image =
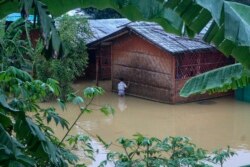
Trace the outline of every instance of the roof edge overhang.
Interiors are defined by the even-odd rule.
[[[123,28],[106,36],[99,39],[95,41],[91,42],[85,45],[89,48],[95,48],[95,47],[103,44],[104,43],[110,42],[109,41],[119,37],[129,32],[129,30],[126,26],[125,28]]]
[[[216,48],[212,46],[210,47],[205,48],[193,49],[187,49],[183,51],[179,51],[173,52],[159,45],[154,41],[144,36],[143,35],[143,34],[137,32],[136,30],[130,29],[130,31],[132,31],[137,35],[142,38],[154,45],[165,52],[169,53],[174,56],[177,55],[184,53],[196,53],[202,51],[214,50]]]
[[[130,32],[132,32],[141,38],[144,39],[150,43],[157,47],[163,51],[168,53],[174,56],[177,55],[184,53],[194,53],[202,51],[213,50],[214,48],[213,46],[206,48],[194,49],[192,50],[188,49],[183,51],[173,52],[170,51],[163,47],[159,45],[154,41],[144,36],[143,35],[132,28],[126,26],[126,27],[123,28],[106,36],[95,41],[91,42],[85,45],[89,48],[87,49],[95,49],[96,47],[101,45],[104,44],[104,45],[108,43],[111,44],[111,42],[110,41],[121,36]]]

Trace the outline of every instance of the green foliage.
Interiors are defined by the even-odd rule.
[[[106,105],[102,107],[101,107],[100,111],[106,115],[113,115],[115,111],[111,106],[107,105]]]
[[[5,70],[10,66],[14,66],[18,68],[24,69],[28,71],[32,72],[32,63],[35,53],[36,55],[39,51],[35,48],[33,49],[30,43],[30,42],[29,38],[24,38],[26,32],[29,32],[30,28],[30,24],[23,20],[24,19],[19,19],[19,20],[11,24],[10,25],[4,33],[2,38],[0,38],[0,47],[1,61],[0,59],[1,70]]]
[[[3,19],[1,20],[0,18],[0,38],[3,38],[4,34],[5,28],[4,20]]]
[[[38,0],[21,0],[20,3],[21,9],[21,13],[25,18],[29,15],[32,10],[33,7],[34,9],[34,14],[35,20],[38,20],[42,33],[42,38],[43,38],[46,51],[49,58],[59,58],[65,55],[60,38],[55,26],[53,18],[48,14],[50,14],[46,5],[40,1]]]
[[[23,148],[25,148],[25,146],[20,143],[9,135],[2,126],[2,124],[0,124],[0,136],[1,140],[0,145],[0,154],[1,156],[0,161],[2,166],[12,166],[10,165],[19,166],[34,166],[35,162],[33,159],[28,156],[23,152]],[[13,160],[12,157],[15,157]]]
[[[217,164],[219,163],[221,167],[223,167],[224,162],[231,157],[233,157],[236,153],[231,150],[229,146],[228,146],[227,150],[216,150],[213,152],[214,156],[212,158],[212,162],[216,163]]]
[[[197,148],[195,144],[191,143],[187,137],[168,137],[161,140],[157,138],[153,137],[149,138],[144,136],[140,134],[136,134],[133,139],[129,139],[122,137],[117,140],[118,144],[123,148],[123,152],[109,152],[107,155],[107,160],[103,161],[100,165],[100,167],[104,167],[109,161],[115,165],[113,166],[126,167],[157,167],[162,166],[179,167],[183,166],[202,167],[207,167],[212,166],[207,163],[209,162],[222,165],[226,159],[234,155],[234,153],[230,150],[217,152],[212,156],[204,150],[200,148]],[[106,146],[108,147],[111,145],[106,143],[99,137],[100,141]]]
[[[104,90],[100,87],[89,87],[85,89],[84,88],[83,95],[84,97],[90,99],[91,99],[96,96],[103,95],[104,94]]]
[[[250,84],[250,74],[240,63],[236,64],[230,65],[223,67],[210,71],[204,73],[196,76],[188,80],[180,92],[180,96],[185,97],[187,97],[194,94],[203,93],[225,92],[229,90],[235,90],[235,89],[244,87]]]
[[[68,130],[60,142],[59,145],[61,145],[65,139],[66,139],[73,148],[77,148],[77,146],[81,146],[79,149],[83,150],[85,157],[95,161],[94,156],[94,150],[91,144],[91,139],[90,137],[86,135],[82,135],[68,136],[69,133],[72,129],[77,123],[80,118],[81,118],[83,114],[88,113],[90,113],[94,110],[89,109],[89,107],[94,99],[96,97],[103,94],[104,90],[100,87],[87,87],[81,92],[83,92],[82,96],[79,96],[75,93],[71,93],[67,95],[66,102],[69,102],[74,104],[78,106],[80,111],[75,120],[72,124],[68,129]],[[111,107],[107,105],[104,106],[99,109],[106,115],[109,115],[114,114],[114,109]],[[59,104],[60,105],[62,109],[66,109],[64,100],[58,100]],[[85,164],[78,164],[75,166],[81,166],[85,167],[87,165]]]
[[[38,80],[33,80],[29,74],[14,67],[10,67],[5,71],[0,71],[0,92],[1,96],[0,111],[1,115],[0,124],[0,154],[1,152],[0,164],[4,166],[9,166],[13,165],[16,166],[67,166],[68,163],[74,163],[77,161],[77,157],[73,155],[70,151],[58,145],[57,147],[59,139],[53,134],[53,130],[42,122],[44,118],[49,122],[53,119],[55,123],[67,128],[68,122],[62,118],[52,109],[42,109],[37,104],[40,100],[46,97],[49,92],[56,92],[58,85],[54,84],[47,84]],[[57,83],[51,80],[47,83]],[[35,115],[33,120],[30,115]],[[69,159],[69,157],[74,157],[73,159]],[[70,155],[72,156],[65,156]]]
[[[46,83],[39,80],[33,80],[31,76],[28,73],[14,67],[10,67],[5,71],[1,71],[0,74],[0,156],[0,162],[1,166],[58,166],[62,167],[70,165],[77,165],[78,157],[65,148],[64,141],[66,138],[70,145],[74,148],[79,145],[81,146],[86,158],[93,160],[94,149],[91,145],[91,138],[85,135],[68,136],[69,132],[76,124],[82,114],[91,111],[88,107],[96,96],[103,94],[104,90],[99,87],[87,88],[84,90],[86,97],[77,96],[76,94],[72,93],[67,96],[67,101],[79,106],[79,114],[73,124],[69,128],[69,123],[63,118],[58,115],[53,107],[42,108],[37,104],[50,93],[58,94],[58,82],[52,79],[48,79]],[[54,134],[53,130],[47,125],[53,121],[57,125],[68,130],[62,140],[59,140]],[[60,105],[64,110],[66,108],[65,102],[59,99],[58,101]],[[105,106],[105,114],[113,110],[110,106]],[[78,164],[78,166],[87,166],[84,164]],[[46,125],[43,120],[48,120]]]
[[[91,7],[87,8],[84,8],[81,10],[85,11],[83,12],[90,16],[91,19],[104,19],[117,18],[121,18],[122,16],[117,12],[113,9],[108,8],[106,9],[101,10]]]
[[[78,145],[81,146],[82,151],[83,149],[84,156],[92,160],[96,160],[94,158],[94,149],[91,144],[91,140],[92,141],[90,137],[85,135],[84,135],[80,134],[82,135],[68,136],[70,137],[66,140],[68,141],[70,145],[72,145],[73,148],[77,148]]]
[[[65,15],[59,18],[58,17],[59,30],[60,34],[63,45],[67,54],[68,55],[60,59],[47,59],[43,56],[40,56],[36,61],[36,70],[38,79],[45,81],[48,77],[56,79],[59,83],[61,92],[61,97],[64,98],[71,90],[71,82],[78,77],[83,76],[88,63],[88,57],[85,46],[84,39],[80,37],[83,34],[89,34],[89,30],[85,19],[77,16],[71,16]]]
[[[68,103],[69,102],[70,102],[78,106],[80,111],[77,117],[68,130],[59,144],[60,145],[66,138],[71,130],[76,124],[77,122],[81,117],[84,113],[91,113],[92,111],[89,107],[94,99],[96,97],[103,94],[104,92],[104,90],[100,87],[88,87],[83,90],[83,94],[82,96],[78,96],[76,93],[72,93],[68,94],[66,99]],[[101,113],[102,111],[105,115],[109,115],[114,114],[114,110],[111,106],[107,105],[104,106],[100,108]],[[63,110],[64,108],[65,110],[65,102],[62,100],[58,100],[59,104]],[[88,143],[84,143],[87,145],[88,145]],[[72,138],[70,141],[71,141],[72,144]]]
[[[71,86],[71,84],[74,78],[73,73],[73,72],[69,67],[65,66],[67,63],[65,59],[65,61],[56,59],[47,60],[42,56],[40,56],[37,60],[35,64],[36,70],[36,77],[41,80],[45,82],[48,78],[52,78],[58,81],[59,83],[59,89],[61,93],[62,94],[60,94],[62,98],[65,98],[66,94],[72,91]]]
[[[58,29],[60,33],[61,39],[66,50],[67,54],[67,62],[69,67],[74,73],[72,74],[76,77],[83,76],[84,74],[84,70],[86,69],[88,61],[88,56],[86,50],[85,42],[84,38],[86,38],[91,34],[88,25],[87,21],[85,18],[78,16],[72,16],[64,15],[59,18],[58,19],[58,23],[59,25]]]
[[[178,20],[180,20],[179,16],[178,16],[172,12],[164,8],[164,7],[163,3],[156,0],[146,0],[142,1],[138,0],[104,0],[100,1],[96,0],[91,0],[93,1],[84,1],[82,5],[84,7],[94,7],[102,9],[109,8],[111,8],[115,10],[120,13],[123,17],[127,17],[129,19],[133,21],[142,20],[154,21],[160,23],[167,31],[172,32],[179,33],[179,28],[183,25],[181,24],[171,24]],[[170,15],[169,19],[164,18]],[[176,18],[172,17],[175,16]],[[170,20],[173,19],[172,21]]]
[[[62,127],[63,128],[69,129],[68,127],[69,123],[67,122],[68,121],[59,116],[57,112],[56,113],[55,108],[49,107],[51,108],[48,108],[44,110],[41,110],[44,112],[44,116],[47,120],[47,123],[50,123],[52,119],[53,119],[56,125],[60,124]]]
[[[1,10],[0,15],[0,19],[4,18],[7,15],[11,13],[20,11],[20,9],[18,9],[18,6],[19,2],[17,1],[1,0],[0,1],[0,12]]]

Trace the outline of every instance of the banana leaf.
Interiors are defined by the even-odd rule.
[[[35,162],[32,158],[25,154],[24,153],[22,149],[24,148],[24,146],[16,140],[9,135],[1,124],[0,122],[0,139],[1,137],[0,144],[0,155],[1,153],[0,162],[1,166],[10,166],[14,163],[15,165],[13,166],[21,166],[19,167],[25,166],[29,167],[34,166]]]
[[[35,15],[34,16],[34,27],[35,27],[37,23],[38,25],[41,30],[41,35],[43,38],[45,46],[46,52],[49,55],[45,57],[48,58],[60,58],[66,55],[62,46],[62,44],[58,33],[55,27],[53,18],[48,10],[48,8],[45,4],[40,1],[36,0],[20,0],[20,2],[16,1],[4,1],[4,3],[0,3],[0,12],[1,10],[0,18],[4,17],[12,12],[21,12],[21,13],[24,18],[28,17],[31,14]],[[21,27],[16,25],[15,29],[21,29]],[[20,5],[21,7],[21,11],[20,10]]]
[[[249,71],[248,71],[239,63],[231,65],[230,65],[220,68],[203,73],[192,78],[187,81],[184,86],[181,90],[180,92],[180,96],[185,97],[187,97],[195,94],[199,94],[221,92],[225,92],[229,90],[235,90],[235,89],[244,87],[250,84],[250,78]]]
[[[183,21],[185,26],[182,28],[184,29],[183,33],[188,32],[187,34],[192,37],[191,35],[200,33],[207,25],[208,29],[204,36],[204,41],[210,43],[214,44],[216,48],[226,55],[230,55],[232,56],[243,65],[250,69],[250,58],[249,60],[250,52],[250,6],[242,3],[235,2],[231,2],[224,0],[189,0],[185,1],[181,0],[170,0],[165,3],[165,7],[171,9],[181,17]]]

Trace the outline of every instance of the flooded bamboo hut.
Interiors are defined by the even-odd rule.
[[[117,92],[117,84],[120,77],[124,78],[125,82],[129,83],[127,94],[148,99],[172,104],[177,103],[195,101],[224,95],[226,94],[204,95],[198,95],[187,98],[183,98],[179,96],[179,92],[183,85],[189,78],[204,72],[233,63],[235,61],[231,58],[228,58],[211,45],[204,43],[199,36],[191,40],[186,37],[181,37],[171,34],[165,32],[161,26],[155,23],[145,22],[132,22],[127,24],[126,24],[119,30],[109,35],[89,43],[88,47],[101,47],[105,46],[109,51],[105,51],[99,50],[103,56],[110,56],[111,60],[111,66],[110,71],[112,83],[112,90]],[[102,70],[102,62],[99,66]]]

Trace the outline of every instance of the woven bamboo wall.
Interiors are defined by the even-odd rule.
[[[130,34],[129,36],[124,36],[117,39],[113,41],[112,50],[112,88],[115,92],[120,77],[124,78],[125,82],[130,83],[129,87],[127,91],[128,94],[162,102],[172,103],[174,81],[173,83],[173,57],[145,40],[139,37],[134,34]]]
[[[224,93],[219,93],[208,95],[210,94],[200,94],[191,96],[187,98],[184,98],[179,96],[179,92],[183,86],[184,84],[187,80],[188,79],[182,79],[184,80],[180,80],[176,81],[176,86],[177,86],[176,88],[174,100],[174,103],[183,103],[197,101],[208,99],[219,97],[225,96],[227,95],[231,95],[234,93],[231,91]]]
[[[225,66],[226,65],[234,63],[234,61],[232,58],[228,58],[218,51],[214,49],[215,50],[210,50],[197,53],[181,55],[179,58],[179,62],[177,62],[178,60],[176,59],[176,71],[180,71],[176,73],[176,80],[174,103],[179,103],[195,101],[201,100],[218,97],[227,95],[232,94],[232,92],[224,93],[218,93],[210,95],[209,94],[197,95],[192,96],[187,98],[183,98],[179,96],[179,93],[181,89],[184,85],[187,80],[193,76],[197,75],[201,73],[221,67]],[[192,73],[190,73],[190,70],[192,70]],[[186,70],[182,69],[186,68]],[[178,63],[181,62],[183,63]]]

